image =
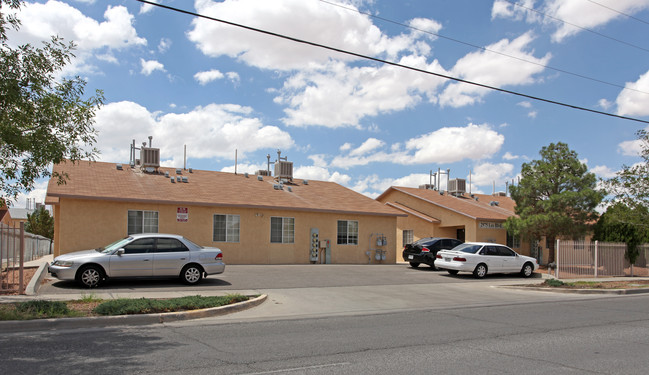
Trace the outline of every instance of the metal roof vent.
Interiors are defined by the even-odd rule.
[[[303,184],[306,185],[310,184],[309,183],[309,180],[303,180]]]
[[[176,176],[176,178],[177,182],[181,182],[181,177],[180,176]]]
[[[287,187],[288,191],[291,192],[292,192],[292,187],[288,186],[290,187]]]
[[[263,181],[263,176],[262,175],[258,175],[257,177],[258,181]]]
[[[186,177],[182,177],[182,182],[184,183],[188,183],[188,178]]]
[[[249,178],[249,174],[247,172],[245,173],[244,174],[245,178]]]
[[[168,178],[169,178],[169,173],[167,170],[165,173],[165,177]]]
[[[189,173],[193,173],[193,169],[192,168],[188,168]]]
[[[176,168],[176,174],[182,174],[182,169],[180,168]]]
[[[123,170],[123,168],[122,164],[118,163],[117,165],[116,163],[116,169],[119,170]]]
[[[278,184],[274,184],[273,187],[275,190],[280,190],[281,188],[282,187]]]
[[[499,206],[499,202],[497,201],[491,201],[490,204],[490,206]]]
[[[175,183],[175,179],[173,177],[170,179],[171,183]]]

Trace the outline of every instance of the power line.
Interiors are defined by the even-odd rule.
[[[649,95],[649,92],[644,91],[618,84],[591,77],[585,75],[546,65],[511,55],[467,42],[440,34],[425,30],[409,25],[361,11],[357,9],[345,6],[346,5],[331,2],[326,0],[319,0],[320,2],[358,13],[364,15],[390,23],[434,36],[478,49],[514,59],[520,61],[535,65],[552,70],[570,75],[615,87],[625,90],[633,91]]]
[[[533,8],[528,7],[519,3],[509,0],[503,0],[511,4],[534,12],[546,17],[560,22],[580,29],[600,36],[634,48],[645,51],[645,52],[649,52],[649,49],[612,37],[598,32],[591,29],[574,24],[561,19],[542,12]]]
[[[534,96],[463,79],[429,71],[422,69],[393,62],[321,44],[304,40],[277,33],[240,24],[180,9],[146,0],[135,0],[139,2],[155,6],[176,12],[225,24],[291,41],[340,53],[389,65],[454,81],[488,89],[517,96],[570,108],[626,120],[649,124],[649,121],[644,120],[591,109],[557,101]]]
[[[646,21],[642,19],[638,18],[626,13],[620,11],[595,1],[590,0],[586,0],[594,4],[610,10],[614,12],[625,16],[629,18],[649,25],[649,22]]]

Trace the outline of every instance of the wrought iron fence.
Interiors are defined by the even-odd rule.
[[[638,276],[649,276],[649,244],[642,245],[639,249],[640,253],[633,265],[625,256],[627,247],[625,243],[613,243],[594,241],[571,241],[557,240],[556,247],[556,261],[555,278],[584,278]]]
[[[42,236],[35,235],[24,231],[24,223],[20,223],[16,225],[12,226],[0,223],[0,293],[13,292],[22,293],[27,285],[24,277],[25,263],[51,253],[51,240]]]

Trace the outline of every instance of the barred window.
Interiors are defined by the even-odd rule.
[[[414,230],[403,230],[403,245],[410,244],[414,242]]]

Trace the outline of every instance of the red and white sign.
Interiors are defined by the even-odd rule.
[[[178,207],[177,210],[177,222],[188,222],[188,208],[186,207]]]

